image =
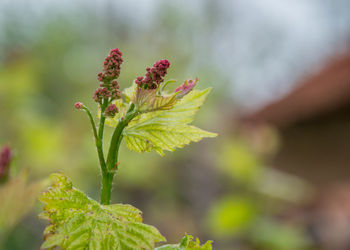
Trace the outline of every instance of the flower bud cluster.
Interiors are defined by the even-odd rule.
[[[93,96],[93,99],[98,103],[102,103],[102,101],[103,99],[107,99],[111,97],[111,92],[107,89],[109,88],[103,87],[99,87],[101,88],[98,88],[95,92]]]
[[[1,149],[0,154],[0,181],[6,178],[8,174],[10,164],[12,157],[11,149],[7,146],[5,146]]]
[[[108,117],[114,117],[119,110],[118,109],[116,105],[112,103],[113,104],[109,104],[109,105],[105,110],[105,116]]]
[[[98,80],[101,82],[106,82],[110,81],[119,77],[120,73],[120,67],[123,62],[122,53],[118,48],[116,48],[111,50],[109,54],[105,59],[103,66],[103,71],[98,74]]]
[[[93,98],[96,102],[102,104],[103,100],[110,102],[116,99],[121,99],[121,93],[119,89],[119,85],[116,79],[120,76],[120,68],[123,61],[122,52],[117,48],[111,50],[109,54],[106,58],[103,65],[103,71],[98,74],[98,79],[101,83],[99,88],[94,92]]]
[[[140,87],[146,89],[157,89],[160,84],[164,81],[163,77],[167,74],[167,70],[170,66],[170,65],[169,61],[165,59],[166,60],[161,60],[156,62],[153,66],[152,68],[146,68],[146,72],[145,76],[139,76],[135,81],[136,84]]]

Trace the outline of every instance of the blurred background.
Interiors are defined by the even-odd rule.
[[[123,53],[124,61],[119,82],[122,88],[129,86],[136,77],[144,74],[146,66],[151,66],[156,60],[167,58],[172,63],[167,79],[177,79],[179,83],[189,77],[200,77],[199,88],[213,87],[213,91],[197,116],[195,124],[204,129],[219,133],[219,138],[204,140],[160,157],[154,153],[139,154],[128,151],[123,144],[120,156],[121,165],[114,184],[113,202],[130,203],[143,211],[144,221],[157,227],[172,244],[178,242],[185,232],[198,236],[202,241],[214,239],[214,249],[222,250],[239,249],[286,250],[305,249],[343,250],[350,249],[350,4],[348,0],[303,0],[291,1],[265,0],[260,1],[246,0],[194,0],[190,1],[130,0],[120,1],[98,0],[0,0],[0,145],[9,145],[15,152],[8,185],[0,183],[0,249],[39,249],[45,222],[37,219],[41,204],[24,198],[35,197],[40,190],[37,183],[51,173],[59,171],[69,175],[75,185],[97,200],[99,196],[100,174],[90,126],[84,113],[74,110],[73,104],[80,100],[96,112],[96,106],[91,97],[98,84],[97,75],[109,50],[118,47]]]

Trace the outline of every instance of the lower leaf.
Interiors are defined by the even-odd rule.
[[[48,225],[44,232],[45,240],[41,248],[52,248],[57,246],[67,250],[72,249],[118,249],[122,250],[129,249],[154,249],[155,242],[165,241],[165,239],[154,226],[147,225],[142,223],[141,211],[130,205],[119,204],[107,205],[102,205],[86,196],[85,194],[72,186],[72,182],[63,174],[52,174],[51,178],[53,182],[52,186],[45,192],[41,195],[40,199],[45,205],[40,217],[50,221],[50,225]]]

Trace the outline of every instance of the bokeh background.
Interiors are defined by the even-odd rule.
[[[219,138],[204,140],[160,157],[154,153],[138,154],[128,151],[123,144],[120,156],[121,165],[114,184],[113,202],[129,203],[142,210],[145,222],[156,226],[172,244],[178,242],[185,232],[198,236],[202,241],[214,239],[214,249],[255,249],[278,250],[313,249],[350,250],[350,3],[346,0],[303,0],[291,1],[265,0],[260,1],[246,0],[194,0],[190,1],[130,0],[121,1],[107,0],[0,0],[0,145],[10,145],[16,154],[11,169],[11,178],[15,179],[24,168],[29,183],[44,179],[51,173],[59,171],[69,175],[75,185],[97,200],[99,196],[100,174],[90,126],[84,113],[75,111],[73,105],[76,101],[82,101],[95,112],[97,108],[91,97],[97,85],[97,74],[109,49],[117,47],[123,52],[125,60],[119,82],[122,88],[128,87],[137,76],[144,74],[146,66],[151,66],[157,60],[166,58],[172,63],[167,79],[176,79],[180,82],[189,77],[200,77],[199,88],[213,87],[213,91],[197,116],[195,124],[204,129],[219,133]],[[46,222],[37,219],[41,204],[28,201],[27,209],[0,210],[0,244],[2,249],[38,249],[42,241],[42,232]],[[15,192],[0,191],[0,207],[4,207],[5,196],[22,200],[27,196],[25,183]],[[17,217],[7,223],[9,217]]]

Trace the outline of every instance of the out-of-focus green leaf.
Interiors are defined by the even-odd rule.
[[[122,250],[127,249],[153,249],[155,242],[165,241],[165,239],[154,226],[147,225],[142,223],[141,211],[130,205],[117,204],[109,205],[102,205],[86,196],[84,193],[74,188],[71,181],[65,176],[61,174],[52,174],[53,185],[39,198],[45,205],[44,210],[40,216],[50,221],[44,232],[45,240],[41,248],[50,248],[58,246],[64,249],[107,249],[118,249]]]
[[[234,139],[235,141],[225,143],[221,152],[218,156],[219,165],[222,171],[234,179],[234,181],[247,187],[255,192],[270,196],[271,197],[298,203],[307,201],[312,194],[312,188],[309,184],[298,177],[278,170],[270,167],[264,166],[263,161],[246,143],[239,139]]]
[[[254,222],[258,215],[257,205],[250,198],[246,197],[231,197],[229,196],[216,203],[211,209],[208,216],[208,225],[212,233],[218,236],[223,237],[227,237],[234,236],[243,232],[250,227],[253,222]]]
[[[253,241],[263,249],[270,250],[293,250],[297,249],[301,250],[304,249],[308,249],[310,241],[302,231],[295,227],[288,225],[282,224],[278,222],[270,220],[261,220],[256,223],[252,229],[252,234],[251,234]]]
[[[224,145],[222,152],[219,159],[221,169],[226,173],[233,177],[236,181],[247,184],[254,184],[261,174],[261,161],[257,155],[253,153],[251,149],[244,143],[236,138],[235,142],[229,142]]]
[[[157,248],[154,250],[196,250],[194,249],[201,250],[212,250],[212,241],[207,241],[205,244],[201,245],[200,246],[200,242],[198,238],[197,237],[195,241],[193,241],[193,236],[189,235],[185,235],[179,244],[168,244]]]
[[[148,152],[153,150],[157,152],[161,155],[164,155],[163,150],[173,151],[177,148],[180,148],[188,144],[192,141],[197,142],[206,137],[215,137],[217,134],[205,131],[193,126],[189,125],[193,120],[195,114],[204,102],[211,89],[209,88],[202,91],[193,91],[180,100],[169,110],[158,111],[142,114],[137,117],[128,125],[124,131],[124,135],[128,149],[138,152]]]

